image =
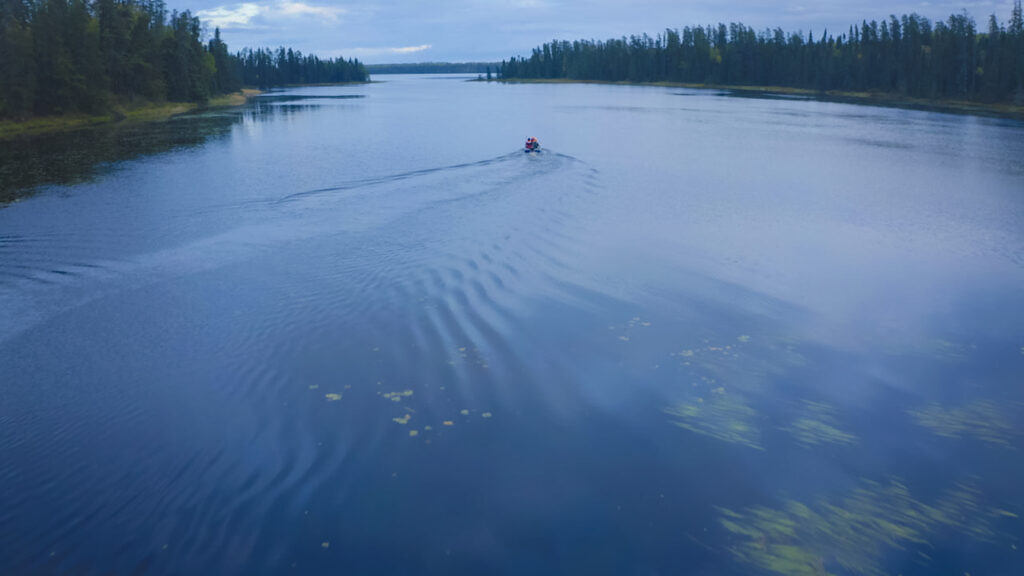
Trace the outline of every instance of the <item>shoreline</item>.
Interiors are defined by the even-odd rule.
[[[104,115],[49,116],[32,118],[22,121],[0,120],[0,142],[7,142],[21,138],[72,131],[89,127],[127,123],[145,123],[165,121],[180,115],[202,110],[240,106],[245,104],[249,99],[262,93],[260,90],[244,88],[241,91],[213,98],[203,104],[186,102],[178,103],[150,103],[128,109],[119,109]]]
[[[493,79],[493,82],[512,84],[597,84],[606,85],[670,87],[706,90],[728,91],[740,95],[756,96],[767,95],[799,96],[821,101],[836,102],[959,114],[1024,120],[1024,105],[1016,105],[1005,103],[986,103],[945,99],[939,100],[917,98],[888,93],[832,91],[822,91],[800,88],[773,86],[726,85],[670,82],[646,82],[583,80],[558,78],[554,79],[510,79]]]

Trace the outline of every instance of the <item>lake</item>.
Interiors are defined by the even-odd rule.
[[[460,76],[383,76],[380,84],[292,89],[264,94],[243,108],[209,111],[157,125],[105,128],[0,145],[0,308],[0,574],[725,574],[1024,574],[1024,122],[788,98],[751,98],[682,88],[468,82]],[[527,135],[539,138],[542,154],[521,153]]]

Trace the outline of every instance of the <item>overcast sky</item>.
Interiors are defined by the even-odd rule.
[[[860,21],[916,12],[935,21],[965,9],[978,20],[979,28],[986,28],[989,14],[995,13],[1003,23],[1011,12],[1013,0],[950,2],[939,0],[930,2],[863,0],[623,0],[242,0],[167,0],[169,9],[190,9],[201,18],[211,34],[217,25],[232,51],[245,47],[284,45],[323,56],[355,57],[367,63],[438,61],[497,61],[513,55],[528,55],[532,47],[553,39],[607,38],[646,32],[653,35],[667,27],[680,28],[687,25],[739,22],[758,28],[781,27],[787,31],[812,30],[816,37],[825,29],[837,33]]]

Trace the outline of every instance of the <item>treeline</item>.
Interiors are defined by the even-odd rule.
[[[489,70],[497,70],[499,65],[495,62],[463,62],[459,63],[437,62],[423,62],[421,63],[401,63],[368,65],[367,69],[372,74],[432,74],[455,73],[483,73]]]
[[[0,0],[0,119],[79,113],[101,115],[124,105],[146,102],[203,102],[216,95],[237,91],[243,84],[265,87],[281,84],[365,80],[367,76],[362,64],[354,60],[321,60],[282,49],[272,53],[267,50],[245,51],[232,55],[216,30],[212,39],[203,43],[202,22],[188,11],[168,13],[163,0]]]
[[[262,48],[254,50],[246,48],[237,54],[239,75],[245,85],[266,88],[283,85],[332,83],[366,81],[368,76],[365,66],[357,60],[340,58],[323,60],[314,55],[304,55],[300,52],[281,47],[276,50]]]
[[[602,41],[553,41],[535,49],[529,58],[517,57],[502,62],[499,73],[503,79],[559,78],[607,81],[699,83],[703,84],[780,86],[820,90],[888,92],[923,98],[947,98],[1024,104],[1024,23],[1020,0],[1016,1],[1009,22],[1003,26],[994,15],[989,18],[987,32],[978,32],[975,21],[965,12],[934,23],[916,14],[863,23],[840,35],[787,33],[778,28],[759,32],[742,24],[669,29],[653,38],[646,35]]]

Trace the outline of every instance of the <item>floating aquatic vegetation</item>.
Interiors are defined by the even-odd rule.
[[[715,360],[726,357],[733,357],[737,355],[733,346],[729,345],[715,346],[709,345],[704,347],[692,349],[687,349],[677,352],[671,353],[671,356],[683,358],[683,365],[689,365],[690,361],[698,358],[702,360]]]
[[[338,401],[342,399],[342,394],[334,393],[328,393],[324,395],[326,396],[325,397],[328,402]]]
[[[914,499],[902,483],[894,481],[887,484],[867,482],[841,499],[822,499],[810,505],[793,500],[785,502],[781,508],[753,507],[740,513],[721,508],[719,523],[738,539],[728,549],[740,561],[768,572],[787,575],[810,576],[824,575],[837,568],[844,573],[880,576],[887,573],[882,563],[887,553],[917,546],[930,547],[929,539],[941,531],[954,530],[977,540],[993,542],[998,536],[990,524],[997,511],[986,511],[979,505],[980,495],[976,490],[960,485],[950,491],[933,507]],[[918,554],[921,559],[928,560],[927,554]]]
[[[1010,440],[1014,436],[1014,431],[1007,416],[1005,408],[995,402],[987,400],[980,400],[962,406],[948,409],[934,403],[908,412],[918,424],[929,429],[939,436],[957,439],[967,437],[976,439],[991,444],[1007,447],[1012,447]]]
[[[723,441],[743,445],[760,450],[760,431],[753,423],[756,413],[739,395],[727,392],[722,388],[715,392],[708,399],[698,398],[695,403],[681,404],[664,409],[666,413],[674,417],[673,423],[682,428]]]
[[[459,347],[457,350],[457,358],[448,360],[448,365],[465,364],[472,364],[484,369],[490,368],[487,361],[478,348],[467,349],[467,347]]]
[[[400,392],[390,392],[381,394],[381,396],[390,400],[394,402],[400,402],[403,398],[407,398],[413,395],[413,390],[405,390]]]
[[[317,390],[319,387],[319,385],[317,385],[313,384],[315,385],[310,385],[309,384],[308,389],[313,390]]]
[[[748,335],[741,335],[737,337],[737,341],[745,343],[750,341],[751,337]]]
[[[454,422],[450,420],[447,420],[443,422],[444,427],[445,426],[453,426],[454,424]]]
[[[481,414],[482,419],[483,418],[490,418],[492,417],[492,413],[488,412],[485,412]]]
[[[651,322],[643,320],[639,317],[633,317],[623,325],[608,325],[608,331],[617,331],[621,330],[623,333],[618,336],[618,339],[625,342],[629,342],[631,339],[631,335],[635,329],[640,328],[651,327]]]
[[[321,547],[324,549],[328,549],[330,545],[330,543],[326,541],[321,543]]]
[[[399,424],[405,425],[409,422],[411,418],[411,414],[407,413],[400,417],[391,418],[393,421]]]
[[[804,401],[802,413],[791,425],[783,429],[791,434],[798,444],[808,447],[824,444],[835,444],[846,445],[858,443],[857,437],[838,428],[838,423],[834,415],[835,410],[826,404],[816,402]]]
[[[468,409],[462,409],[464,410],[460,410],[460,414],[464,416],[468,416],[470,412],[469,411]]]
[[[433,426],[427,425],[423,427],[425,431],[431,431]]]
[[[961,533],[978,541],[1005,545],[1007,540],[1017,541],[1022,528],[1019,515],[1011,511],[986,505],[981,491],[973,484],[957,483],[954,489],[948,490],[935,506],[940,511],[943,523],[957,528]],[[1018,521],[1013,534],[1002,534],[995,528],[1005,522],[1011,522]],[[1016,545],[1011,543],[1011,549]]]
[[[409,432],[409,436],[411,437],[415,437],[419,435],[419,431],[417,430],[410,430]]]

